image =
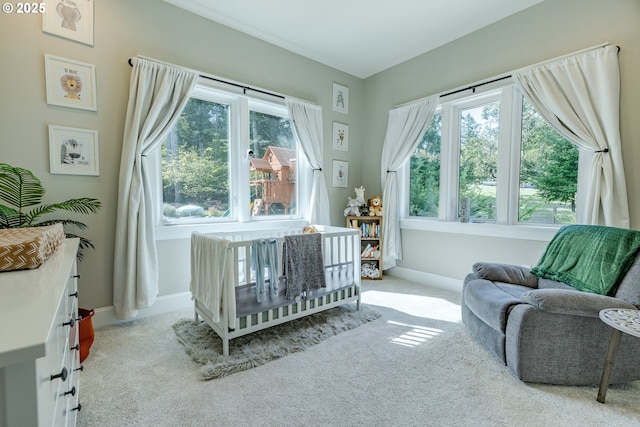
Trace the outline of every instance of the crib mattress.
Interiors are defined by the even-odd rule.
[[[278,297],[267,296],[266,300],[260,303],[257,302],[255,284],[246,284],[235,287],[236,293],[236,315],[240,317],[265,311],[288,305],[295,301],[286,299],[284,286],[279,286]],[[350,262],[345,264],[339,264],[325,267],[325,277],[326,287],[312,290],[307,293],[307,298],[310,299],[329,294],[353,285],[353,266]]]
[[[38,267],[53,254],[65,237],[62,224],[55,224],[50,226],[26,228],[6,229],[0,230],[0,272],[28,269],[34,269]]]

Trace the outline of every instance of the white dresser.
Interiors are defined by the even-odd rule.
[[[78,337],[78,305],[76,255],[78,247],[78,239],[66,239],[52,255],[38,269],[6,272],[0,273],[0,427],[61,426],[75,426],[79,405],[79,377],[80,371]]]

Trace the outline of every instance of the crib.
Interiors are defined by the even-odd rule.
[[[207,235],[215,239],[225,239],[229,242],[225,249],[229,267],[224,275],[226,294],[223,290],[218,310],[213,308],[193,292],[193,281],[200,271],[211,271],[210,258],[194,256],[194,245],[199,245],[196,235],[192,235],[192,256],[191,260],[192,282],[192,293],[196,323],[202,318],[222,339],[223,355],[228,356],[230,340],[270,327],[348,303],[355,303],[358,310],[360,309],[360,230],[348,228],[316,225],[315,228],[321,237],[322,260],[326,287],[308,291],[293,299],[286,299],[284,288],[279,290],[277,296],[271,295],[262,302],[257,302],[256,291],[256,274],[264,274],[253,270],[251,263],[251,246],[256,239],[276,239],[280,261],[282,257],[282,247],[286,235],[300,235],[302,230],[283,229],[243,232],[226,232]],[[219,280],[207,279],[204,286],[223,287]],[[278,278],[282,277],[282,261],[278,266]],[[206,277],[219,277],[214,274]]]

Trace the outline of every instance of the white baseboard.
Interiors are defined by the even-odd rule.
[[[462,281],[460,280],[418,271],[399,267],[395,267],[385,271],[385,274],[402,279],[424,284],[435,287],[458,292],[462,292]],[[190,292],[182,292],[158,297],[152,306],[139,312],[135,319],[140,319],[152,316],[194,307]],[[95,329],[106,326],[114,325],[129,322],[133,320],[120,320],[115,317],[115,308],[111,306],[96,308],[92,322]]]
[[[427,285],[461,293],[463,281],[458,279],[454,279],[449,277],[441,276],[415,270],[399,267],[394,267],[385,271],[384,274],[410,281],[427,284]]]
[[[184,292],[158,297],[155,302],[151,307],[141,310],[135,318],[139,319],[193,307],[193,303],[190,292]],[[101,327],[130,322],[135,319],[126,320],[120,320],[116,318],[114,306],[106,306],[108,307],[97,308],[93,317],[92,322],[95,330]]]

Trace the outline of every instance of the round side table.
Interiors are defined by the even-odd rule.
[[[620,342],[622,332],[640,338],[640,310],[634,309],[604,309],[599,312],[599,316],[602,321],[613,328],[601,379],[597,399],[598,402],[604,403],[609,383],[609,379],[613,365],[615,356]]]

